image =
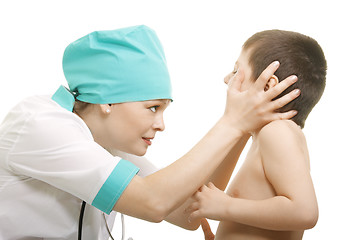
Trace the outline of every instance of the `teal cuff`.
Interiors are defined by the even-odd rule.
[[[93,206],[106,213],[106,214],[110,214],[115,204],[134,176],[139,172],[139,168],[130,162],[125,160],[121,159],[103,185],[94,199],[92,203]]]

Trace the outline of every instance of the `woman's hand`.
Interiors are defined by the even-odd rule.
[[[226,119],[226,123],[229,124],[244,134],[248,133],[257,129],[274,120],[285,119],[289,119],[296,115],[297,111],[291,111],[283,113],[275,112],[277,110],[293,100],[300,95],[300,90],[295,90],[280,98],[274,101],[271,101],[291,85],[297,81],[297,76],[291,76],[282,81],[274,87],[267,91],[264,90],[268,81],[278,68],[280,63],[276,61],[269,65],[262,73],[252,86],[247,90],[241,92],[240,90],[242,82],[244,78],[243,73],[239,71],[229,80],[228,84],[227,101],[225,111],[223,118]]]
[[[207,218],[215,220],[221,220],[222,215],[227,213],[226,212],[227,201],[232,199],[225,193],[219,189],[211,182],[207,184],[209,186],[204,185],[194,194],[193,199],[196,201],[190,205],[185,211],[191,213],[189,216],[189,221],[192,221],[196,219],[203,218]]]

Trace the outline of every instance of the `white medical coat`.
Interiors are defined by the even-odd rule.
[[[40,239],[65,240],[78,239],[78,223],[82,200],[87,202],[83,223],[83,239],[90,240],[109,239],[102,213],[107,213],[106,218],[111,229],[115,218],[115,213],[110,211],[134,175],[140,170],[139,175],[145,176],[155,171],[155,167],[144,158],[134,156],[116,151],[111,154],[95,142],[85,122],[76,115],[62,108],[48,96],[34,96],[24,100],[12,109],[0,126],[0,240],[7,240],[20,239],[27,240]],[[131,160],[133,164],[123,159]]]

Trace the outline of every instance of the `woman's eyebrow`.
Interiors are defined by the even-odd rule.
[[[156,99],[154,100],[149,100],[148,102],[152,104],[155,104],[160,103],[166,105],[171,101],[168,99]]]
[[[170,100],[168,99],[161,99],[161,101],[165,104],[171,103],[170,102]]]
[[[171,101],[168,99],[158,99],[154,100],[151,101],[155,102],[160,102],[165,105],[166,105]]]

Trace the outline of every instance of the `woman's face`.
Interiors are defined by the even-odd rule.
[[[151,144],[157,132],[165,129],[163,114],[170,102],[168,99],[162,100],[153,100],[137,102],[132,102],[113,104],[110,106],[110,112],[106,115],[104,120],[105,128],[106,144],[109,149],[117,149],[122,151],[140,156],[144,155]]]

